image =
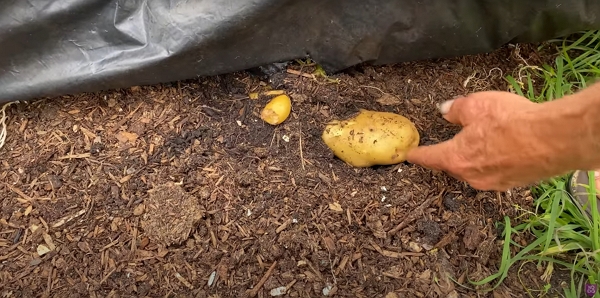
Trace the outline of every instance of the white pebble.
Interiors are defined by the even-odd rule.
[[[322,292],[324,296],[328,296],[331,290],[332,290],[332,286],[330,285],[328,285],[324,288],[323,288]]]
[[[208,285],[209,287],[212,286],[215,280],[216,276],[216,271],[213,271],[209,277],[208,281]]]
[[[270,295],[273,296],[280,296],[286,294],[287,290],[287,287],[283,286],[277,288],[275,288],[270,291]]]

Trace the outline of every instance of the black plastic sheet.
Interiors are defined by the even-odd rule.
[[[46,0],[2,0],[0,6],[0,102],[152,84],[226,73],[309,56],[322,65],[327,72],[335,72],[363,62],[382,64],[473,54],[491,51],[509,42],[537,42],[583,30],[600,29],[600,0],[394,0],[309,0],[301,1],[279,0]]]

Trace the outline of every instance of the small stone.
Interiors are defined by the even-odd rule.
[[[275,288],[270,291],[270,295],[273,296],[280,296],[286,294],[287,290],[287,287],[285,286],[280,286],[282,287]]]
[[[397,294],[393,292],[389,292],[385,297],[386,298],[398,298],[398,295]]]
[[[328,296],[330,293],[333,287],[331,285],[327,285],[327,286],[323,288],[322,292],[324,296]]]
[[[212,286],[215,280],[216,276],[216,271],[213,271],[210,275],[208,281],[208,285],[209,287]]]
[[[145,208],[146,207],[142,204],[139,205],[134,208],[133,214],[136,216],[142,215],[144,212]]]
[[[50,253],[50,249],[47,246],[43,245],[39,245],[37,248],[37,252],[39,256],[42,256],[48,253],[49,251]]]
[[[455,290],[451,291],[446,297],[447,298],[457,298],[459,297],[457,291]]]
[[[417,243],[412,241],[408,243],[408,247],[410,251],[415,252],[417,253],[422,251],[422,247]]]

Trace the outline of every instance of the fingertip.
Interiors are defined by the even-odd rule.
[[[454,99],[443,102],[437,106],[441,114],[444,115],[448,114],[453,103],[454,103]]]
[[[420,163],[422,154],[421,155],[423,146],[419,146],[412,149],[407,152],[406,159],[409,163],[418,164]]]
[[[440,158],[443,154],[444,144],[436,144],[438,145],[420,146],[415,148],[411,150],[407,153],[407,160],[409,163],[416,164],[429,169],[435,169],[440,170],[441,164],[441,158]]]

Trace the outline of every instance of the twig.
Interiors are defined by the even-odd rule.
[[[286,72],[292,74],[308,78],[312,79],[316,79],[314,75],[298,71],[290,69],[287,69]]]
[[[421,214],[423,210],[429,207],[432,203],[434,201],[442,196],[445,191],[445,188],[440,191],[440,193],[436,196],[431,196],[412,212],[400,223],[395,227],[392,230],[388,231],[388,235],[391,235],[396,233],[407,226],[409,224],[417,218]]]
[[[302,131],[300,125],[299,126],[299,146],[301,162],[302,170],[305,170],[305,162],[303,157],[302,140]]]
[[[374,89],[384,94],[386,94],[386,92],[385,92],[379,88],[373,86],[363,85],[358,86],[364,88],[369,88]]]
[[[82,153],[80,154],[71,154],[59,157],[58,159],[60,160],[67,159],[74,159],[87,158],[91,157],[91,154],[89,153]]]
[[[46,291],[45,291],[47,295],[49,295],[51,291],[52,287],[52,282],[53,268],[51,268],[50,271],[49,275],[48,273],[47,286]]]
[[[252,290],[249,291],[249,296],[251,297],[255,297],[258,293],[258,292],[270,276],[274,270],[277,264],[277,261],[274,261],[274,262],[267,271],[261,279]]]
[[[77,217],[83,215],[85,212],[86,214],[86,209],[83,209],[72,215],[68,215],[60,219],[56,222],[52,224],[52,228],[57,228],[72,220]]]
[[[6,183],[4,183],[7,187],[8,188],[12,191],[20,196],[27,201],[32,202],[35,200],[31,197],[25,194],[25,193],[18,189],[13,187],[10,185]]]
[[[108,272],[100,282],[99,285],[102,285],[116,270],[116,268],[114,268],[109,272]]]
[[[10,105],[16,103],[14,102],[9,102],[4,104],[0,110],[0,148],[2,148],[5,142],[7,134],[7,128],[6,121],[8,118],[6,115],[6,110]]]

